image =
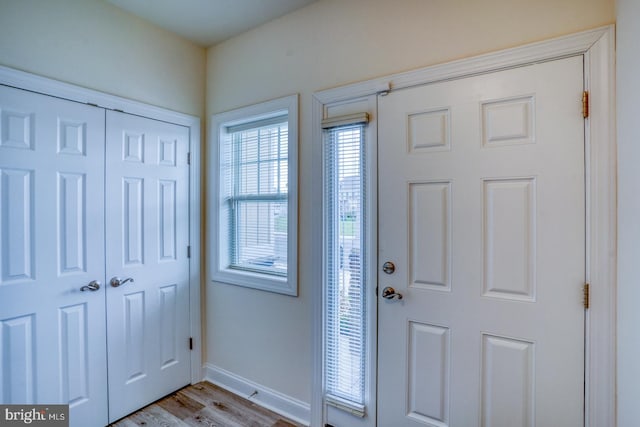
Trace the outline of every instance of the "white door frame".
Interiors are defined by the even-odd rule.
[[[567,36],[408,72],[389,76],[315,93],[313,97],[313,158],[322,158],[322,143],[321,122],[326,113],[328,105],[363,97],[381,92],[423,84],[466,77],[571,56],[583,55],[585,90],[589,92],[590,116],[585,121],[586,252],[586,276],[591,292],[591,304],[585,315],[585,427],[615,426],[616,294],[616,207],[617,203],[615,117],[615,27],[607,26]],[[311,413],[311,426],[323,426],[323,388],[323,288],[321,263],[317,263],[311,276],[317,278],[313,286],[312,337],[313,371]],[[322,209],[315,209],[311,223],[318,224],[312,231],[315,244],[312,250],[314,259],[322,259]],[[315,162],[312,169],[315,190],[313,204],[320,207],[322,201],[322,162]],[[369,309],[375,311],[378,304],[369,304]]]
[[[0,66],[0,84],[14,87],[82,103],[176,124],[184,126],[189,128],[190,173],[189,179],[190,185],[189,215],[190,227],[189,235],[190,247],[190,276],[189,281],[190,291],[190,330],[193,341],[193,351],[191,351],[191,383],[200,382],[203,378],[202,365],[201,301],[201,205],[200,149],[201,145],[200,124],[200,118],[154,106],[62,82],[6,67]]]

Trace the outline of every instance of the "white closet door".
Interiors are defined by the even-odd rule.
[[[108,278],[120,278],[121,286],[107,285],[107,305],[109,382],[109,418],[113,421],[189,383],[190,378],[189,327],[189,267],[187,251],[189,231],[189,168],[187,160],[189,130],[185,127],[117,112],[107,111],[106,152],[106,253]]]
[[[69,403],[71,426],[105,425],[107,421],[107,411],[104,285],[104,110],[81,104],[7,87],[0,87],[0,403],[39,404]]]

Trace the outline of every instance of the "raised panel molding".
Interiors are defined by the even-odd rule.
[[[158,153],[159,157],[158,162],[159,165],[168,166],[176,166],[177,141],[174,139],[165,139],[159,138],[159,146]]]
[[[535,355],[534,346],[532,342],[483,334],[482,339],[482,382],[481,427],[535,427],[535,381],[534,377]]]
[[[123,160],[129,162],[140,163],[144,162],[145,139],[145,135],[141,133],[134,133],[126,130],[123,134]]]
[[[86,123],[58,119],[58,153],[61,154],[86,156]]]
[[[534,96],[528,96],[516,98],[484,102],[481,106],[482,114],[482,145],[486,147],[512,145],[535,143],[535,103]]]
[[[408,395],[408,417],[424,425],[436,427],[444,427],[449,425],[450,353],[450,329],[444,327],[419,323],[409,321],[409,341],[408,382],[409,386]]]
[[[177,316],[177,285],[173,284],[160,289],[160,317],[161,321],[160,330],[160,340],[161,369],[165,369],[179,362],[176,355],[178,355],[176,322]]]
[[[27,113],[4,110],[0,112],[0,147],[7,147],[20,149],[33,150],[35,137],[34,133],[35,125],[35,119],[33,114]]]
[[[0,372],[1,376],[0,401],[4,404],[28,404],[35,403],[36,397],[35,359],[36,345],[34,331],[35,315],[32,314],[12,319],[0,320],[0,341],[2,349],[0,353]]]
[[[123,254],[124,256],[123,265],[129,265],[144,264],[144,214],[143,210],[144,206],[144,190],[143,185],[145,181],[141,178],[123,178],[123,202],[124,234],[123,238],[124,248]]]
[[[407,132],[409,153],[415,153],[441,151],[446,151],[451,149],[451,134],[450,130],[451,116],[450,108],[434,110],[413,113],[408,115],[408,126]]]
[[[59,313],[60,366],[61,390],[61,401],[69,404],[71,408],[88,400],[89,382],[89,366],[87,318],[87,307],[85,303],[73,306],[60,308]]]
[[[86,174],[58,173],[58,213],[59,223],[58,228],[59,251],[58,255],[59,265],[59,273],[62,275],[86,271],[86,196]]]
[[[410,286],[418,288],[445,291],[451,290],[451,260],[452,238],[451,199],[451,182],[446,182],[409,183],[409,213],[410,217],[408,235],[412,256],[410,260]]]
[[[176,203],[176,182],[168,180],[161,180],[158,182],[159,214],[159,261],[172,261],[176,259],[176,232],[177,228],[176,219],[177,208]]]
[[[144,362],[145,359],[144,354],[146,350],[144,345],[145,341],[146,328],[144,311],[145,309],[145,295],[142,291],[137,293],[129,294],[124,296],[125,323],[125,335],[126,360],[125,358],[127,384],[140,380],[146,376],[146,372]]]
[[[508,179],[484,180],[483,185],[483,253],[484,273],[482,294],[486,296],[513,300],[536,301],[536,182],[534,178],[518,178]]]
[[[34,245],[34,187],[33,178],[34,172],[30,170],[8,169],[1,169],[0,174],[0,235],[2,239],[0,251],[1,261],[1,270],[0,285],[16,281],[34,279],[35,250]]]

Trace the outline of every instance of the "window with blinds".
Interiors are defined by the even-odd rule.
[[[285,114],[265,120],[227,127],[224,152],[228,155],[225,177],[225,198],[228,204],[227,214],[228,218],[229,268],[254,271],[285,276],[287,271],[288,163],[288,120]]]
[[[356,415],[364,416],[367,341],[366,330],[366,289],[368,281],[367,272],[367,244],[365,240],[367,223],[366,210],[366,189],[364,137],[367,115],[361,115],[324,123],[325,165],[324,193],[325,201],[325,282],[326,297],[325,312],[325,398],[328,403],[346,410]]]
[[[214,115],[211,121],[212,146],[211,153],[211,165],[217,165],[214,181],[210,183],[212,205],[210,212],[214,226],[211,231],[214,244],[212,252],[212,281],[249,287],[297,296],[297,114],[298,96],[294,95]]]

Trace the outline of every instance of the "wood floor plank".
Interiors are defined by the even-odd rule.
[[[109,427],[136,427],[138,426],[134,422],[127,418],[118,421],[114,423],[109,425]]]
[[[177,418],[156,404],[152,404],[126,418],[131,421],[137,426],[143,426],[147,427],[151,426],[158,427],[172,427],[179,426],[182,424],[181,420]]]
[[[183,421],[189,426],[196,427],[204,426],[237,427],[249,427],[249,425],[239,417],[234,414],[219,410],[218,408],[205,407],[192,416]]]
[[[203,426],[212,427],[302,427],[302,425],[287,419],[252,402],[205,381],[184,388],[170,395],[111,425],[110,427],[199,427]]]
[[[236,412],[250,414],[252,419],[246,422],[252,421],[257,426],[270,426],[278,420],[279,416],[248,400],[228,392],[208,382],[202,382],[183,390],[186,393],[194,393],[194,398],[198,399],[207,406],[216,408],[220,411],[227,412]]]
[[[187,395],[179,391],[157,402],[158,405],[176,417],[182,420],[191,416],[205,407],[205,405],[191,398]]]
[[[217,393],[208,401],[207,408],[213,409],[215,413],[229,422],[237,422],[246,427],[271,426],[275,421],[276,417],[273,413],[264,412],[264,409],[259,407],[248,401],[238,402],[233,395],[222,393]]]

